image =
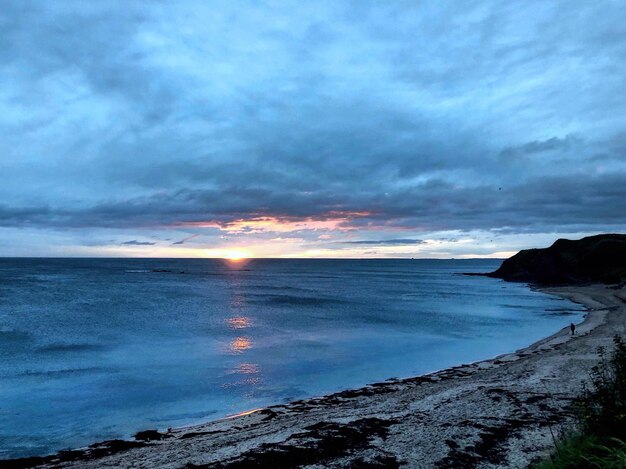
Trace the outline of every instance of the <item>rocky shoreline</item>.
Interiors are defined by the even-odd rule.
[[[597,360],[596,348],[610,344],[613,335],[626,332],[626,290],[595,285],[545,289],[541,290],[583,304],[590,310],[572,338],[568,327],[524,349],[489,360],[463,365],[422,376],[373,384],[362,388],[255,410],[235,417],[162,433],[155,431],[140,432],[134,441],[116,440],[94,444],[87,448],[61,452],[55,455],[0,462],[3,467],[51,467],[232,468],[256,466],[287,467],[429,467],[448,468],[471,467],[523,467],[533,460],[546,454],[553,446],[553,439],[573,425],[572,401],[579,392],[589,370]]]

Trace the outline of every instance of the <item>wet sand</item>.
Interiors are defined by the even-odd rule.
[[[542,290],[583,304],[589,309],[585,319],[571,336],[566,315],[562,330],[524,349],[489,360],[460,366],[418,377],[379,383],[362,388],[270,407],[235,417],[162,433],[149,431],[138,434],[136,441],[117,440],[96,444],[86,449],[63,452],[47,458],[30,458],[13,463],[14,467],[30,466],[97,468],[106,467],[169,468],[302,467],[394,467],[403,466],[420,468],[503,467],[524,467],[531,461],[548,453],[559,434],[573,427],[572,399],[579,393],[591,367],[597,362],[597,346],[610,346],[613,335],[626,333],[626,290],[601,286],[551,288]]]

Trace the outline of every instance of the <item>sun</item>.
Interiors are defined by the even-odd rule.
[[[239,261],[247,259],[249,257],[247,253],[243,251],[235,250],[228,250],[224,252],[224,259],[226,259],[232,261]]]

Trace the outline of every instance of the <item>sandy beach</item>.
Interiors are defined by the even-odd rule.
[[[553,439],[573,426],[572,400],[580,391],[590,369],[597,360],[596,347],[611,345],[612,336],[626,332],[626,289],[597,286],[551,288],[541,290],[585,305],[589,309],[585,318],[571,337],[566,316],[562,330],[522,350],[477,363],[463,365],[423,376],[374,384],[363,388],[279,405],[196,426],[170,430],[166,433],[144,432],[132,443],[118,440],[93,445],[86,449],[63,452],[48,458],[32,458],[16,463],[15,467],[38,465],[50,467],[132,467],[151,468],[272,466],[277,467],[433,467],[448,468],[471,467],[524,467],[531,461],[548,453],[553,447]]]

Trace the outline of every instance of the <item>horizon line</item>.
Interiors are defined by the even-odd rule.
[[[230,261],[269,260],[479,260],[504,260],[508,257],[497,258],[493,257],[418,257],[413,258],[411,257],[248,257],[237,259],[232,259],[225,257],[138,257],[134,256],[130,257],[88,256],[0,256],[0,259],[102,259],[131,260],[135,259],[140,260],[222,260]]]

